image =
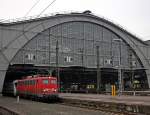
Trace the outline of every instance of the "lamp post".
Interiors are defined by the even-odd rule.
[[[101,91],[101,75],[100,69],[100,65],[99,61],[100,63],[99,56],[99,46],[97,44],[96,48],[97,62],[97,93],[100,93]]]
[[[119,95],[123,94],[122,93],[122,76],[121,63],[121,46],[122,40],[120,39],[113,39],[113,41],[118,41],[119,43],[119,58],[118,71],[118,75],[119,89]]]
[[[57,81],[59,89],[60,92],[60,86],[61,88],[60,84],[60,80],[59,71],[59,54],[58,56],[59,52],[59,48],[58,39],[56,42],[56,71]]]

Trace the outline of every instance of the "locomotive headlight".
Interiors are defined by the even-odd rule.
[[[44,89],[43,92],[46,92],[46,89]]]
[[[47,92],[51,90],[49,89],[43,89],[43,92]]]
[[[58,90],[53,88],[52,87],[52,91],[55,92]]]
[[[57,92],[57,89],[51,88],[53,89],[49,89],[47,88],[42,90],[44,91],[42,92],[47,92],[52,91],[53,92]]]

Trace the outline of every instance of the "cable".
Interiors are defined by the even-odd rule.
[[[6,47],[10,45],[13,41],[17,39],[21,36],[27,32],[25,30],[24,32],[20,34],[13,40],[9,42],[6,46]],[[38,17],[50,6],[57,0],[53,0],[41,13],[36,17]],[[31,11],[40,0],[35,3],[35,5],[27,12]],[[30,25],[28,25],[23,28],[25,29]],[[35,28],[33,27],[29,28],[31,29],[27,29],[29,30]],[[37,24],[36,26],[38,26]],[[1,50],[3,50],[2,48]]]
[[[24,17],[26,17],[32,10],[40,1],[41,0],[38,0],[29,10],[25,15]]]
[[[56,0],[54,0],[43,10],[42,11],[37,17],[41,16],[41,14],[53,4]]]

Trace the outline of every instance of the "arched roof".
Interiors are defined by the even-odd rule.
[[[3,32],[3,40],[6,39],[5,43],[1,49],[1,52],[2,56],[7,63],[9,64],[18,51],[26,44],[32,39],[39,33],[51,27],[62,23],[74,21],[80,21],[91,22],[102,26],[106,28],[107,28],[115,33],[123,39],[135,52],[141,61],[143,65],[147,69],[147,75],[150,75],[150,70],[149,72],[150,65],[144,52],[146,46],[148,46],[148,44],[141,40],[124,29],[105,19],[94,15],[90,13],[71,13],[67,14],[57,14],[53,16],[44,17],[33,19],[21,21],[14,22],[8,23],[3,23]],[[14,35],[15,29],[18,31],[17,34]],[[150,76],[148,76],[149,82],[150,85]],[[8,35],[7,31],[8,32],[11,34],[9,35]],[[30,32],[32,31],[33,33]],[[12,36],[9,36],[11,35],[12,34]]]
[[[60,13],[51,16],[41,17],[36,17],[38,18],[34,17],[32,19],[32,17],[26,20],[26,18],[13,20],[11,22],[11,19],[9,23],[9,21],[4,22],[6,21],[0,22],[1,25],[6,26],[12,26],[18,24],[16,25],[21,24],[22,26],[22,24],[35,22],[38,21],[49,20],[51,18],[60,18],[64,16],[74,16],[72,15],[77,16],[85,15],[83,16],[85,16],[94,18],[102,21],[106,23],[110,24],[110,25],[115,27],[128,34],[134,38],[132,39],[135,39],[139,41],[145,45],[149,45],[148,44],[139,38],[135,35],[125,29],[119,25],[112,22],[107,19],[103,18],[105,17],[100,17],[95,15],[90,12],[83,11],[85,12],[82,13],[78,13],[74,12],[66,14],[58,14]]]

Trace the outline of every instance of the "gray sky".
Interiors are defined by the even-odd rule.
[[[102,17],[102,16],[109,19],[118,24],[122,26],[127,30],[132,33],[137,35],[138,36],[143,40],[150,40],[150,0],[56,0],[56,2],[47,9],[43,14],[48,14],[57,12],[70,11],[81,11],[90,10],[95,14]],[[29,10],[38,0],[0,0],[0,19],[11,19],[24,17]],[[54,0],[40,0],[40,1],[32,10],[27,16],[32,16],[40,14],[40,13],[43,9],[47,7],[47,5],[53,1]]]

